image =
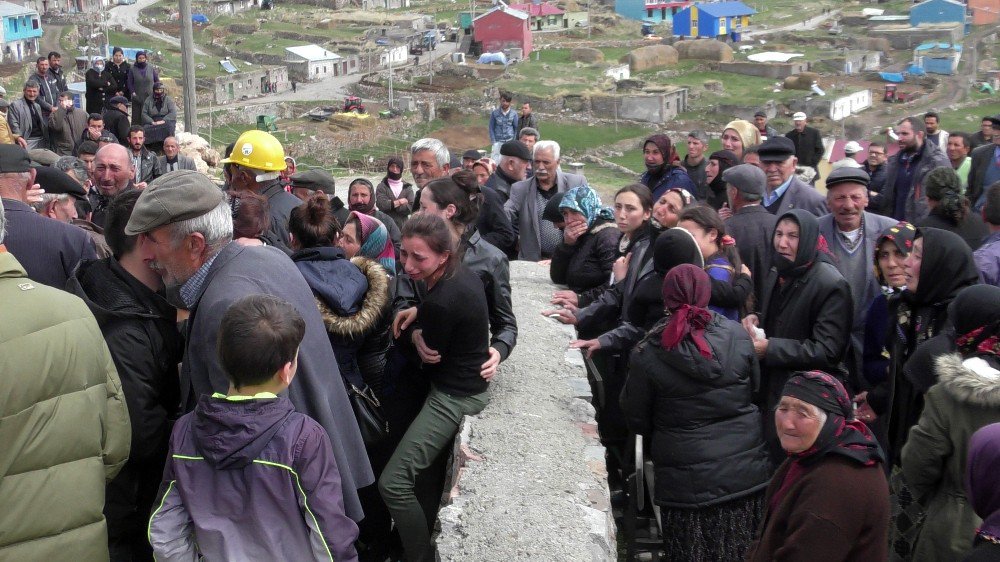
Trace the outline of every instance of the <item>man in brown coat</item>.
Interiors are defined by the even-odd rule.
[[[49,117],[49,131],[52,136],[53,148],[56,153],[61,156],[73,156],[77,140],[81,139],[87,127],[87,114],[81,109],[74,107],[72,96],[68,91],[59,94],[57,108]]]

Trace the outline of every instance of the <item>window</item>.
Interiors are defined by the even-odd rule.
[[[32,29],[36,29],[35,30],[39,29],[39,20],[37,19],[33,19],[32,22]]]

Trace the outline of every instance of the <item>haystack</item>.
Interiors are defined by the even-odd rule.
[[[604,62],[604,53],[596,48],[583,47],[573,48],[570,54],[570,61],[589,63]]]
[[[675,65],[679,59],[678,52],[674,47],[667,45],[652,45],[633,50],[629,54],[622,58],[621,62],[627,62],[630,67],[630,71],[633,73],[664,68]]]
[[[809,90],[814,82],[819,82],[820,78],[819,74],[812,72],[805,72],[787,77],[784,81],[784,89]]]
[[[675,47],[681,60],[691,59],[715,61],[718,62],[732,62],[734,59],[733,51],[731,47],[720,41],[712,39],[697,39],[695,40],[684,40],[676,42],[673,46]]]

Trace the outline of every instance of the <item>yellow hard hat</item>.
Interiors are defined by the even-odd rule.
[[[236,164],[263,171],[278,172],[286,169],[285,155],[283,147],[280,142],[272,135],[264,131],[256,130],[248,130],[241,135],[235,143],[231,154],[220,162],[224,164]]]

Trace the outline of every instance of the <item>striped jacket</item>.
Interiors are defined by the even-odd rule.
[[[149,539],[158,561],[196,561],[200,555],[208,560],[321,560],[354,561],[358,557],[353,544],[358,535],[358,526],[345,514],[339,473],[327,433],[315,420],[295,411],[289,399],[266,393],[251,397],[203,396],[194,411],[180,418],[174,428],[160,493],[149,523]]]

